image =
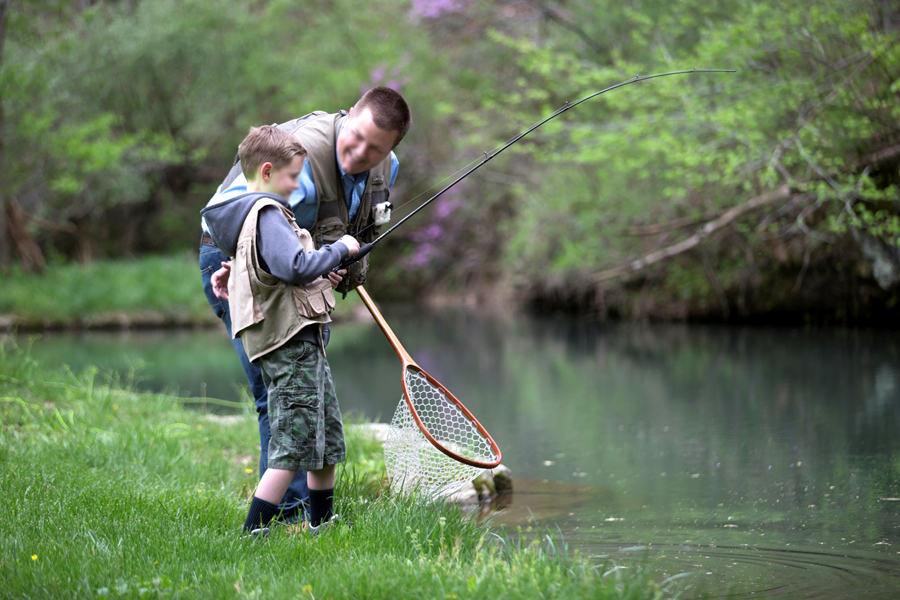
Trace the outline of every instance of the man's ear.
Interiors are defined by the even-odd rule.
[[[269,182],[272,174],[273,168],[273,164],[270,162],[264,162],[260,167],[259,173],[262,178],[263,182]]]

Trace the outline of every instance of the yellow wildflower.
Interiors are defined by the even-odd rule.
[[[38,557],[39,556],[35,554],[31,556],[31,559],[34,561],[36,561]]]
[[[249,474],[249,473],[253,473],[255,471],[251,468],[245,468],[244,471]]]
[[[308,584],[303,586],[302,590],[301,590],[303,594],[307,594],[312,595],[312,586]]]

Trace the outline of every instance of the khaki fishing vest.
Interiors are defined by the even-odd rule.
[[[391,160],[389,155],[380,163],[370,170],[355,222],[349,224],[349,213],[336,156],[336,144],[339,130],[348,117],[342,113],[323,115],[302,121],[291,132],[301,143],[307,151],[315,185],[318,204],[316,221],[310,230],[317,248],[334,242],[345,234],[353,235],[363,243],[372,242],[379,234],[379,227],[373,226],[375,205],[388,200],[391,174]]]
[[[232,333],[235,338],[240,337],[251,362],[283,345],[303,328],[313,324],[323,325],[331,320],[329,312],[336,304],[330,280],[326,278],[319,278],[306,285],[296,285],[285,282],[264,271],[259,265],[256,239],[259,210],[267,206],[276,206],[290,223],[305,251],[316,250],[310,233],[296,225],[292,211],[270,198],[261,198],[253,207],[245,219],[239,238],[228,285],[228,291],[231,304]]]
[[[388,200],[390,193],[391,165],[390,155],[370,170],[354,224],[349,222],[349,212],[337,162],[336,147],[338,134],[347,117],[343,112],[312,117],[308,115],[298,120],[297,126],[289,130],[301,143],[307,151],[315,185],[318,205],[315,223],[310,230],[316,247],[333,243],[346,234],[354,236],[362,243],[372,242],[380,233],[380,226],[374,225],[376,205]],[[368,255],[350,265],[336,291],[345,295],[366,281],[369,259]]]

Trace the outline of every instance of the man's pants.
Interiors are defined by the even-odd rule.
[[[263,380],[260,367],[250,362],[240,339],[231,340],[248,380],[258,416],[260,443],[261,450],[259,467],[260,478],[267,468],[269,441],[271,437],[267,402],[267,390]],[[211,275],[220,268],[223,261],[229,261],[228,257],[215,246],[201,245],[200,250],[199,263],[204,291],[211,307],[216,315],[224,322],[230,338],[232,333],[229,303],[224,299],[217,298],[212,291]],[[296,474],[278,507],[283,511],[283,518],[290,522],[294,520],[295,516],[302,517],[301,505],[308,503],[309,490],[306,481],[306,471],[299,470]]]

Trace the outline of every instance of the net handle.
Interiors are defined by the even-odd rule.
[[[356,290],[363,302],[381,329],[402,362],[404,370],[409,366],[418,366],[402,345],[399,340],[390,327],[363,286],[359,285]]]
[[[478,468],[491,469],[499,465],[502,459],[502,454],[498,446],[491,436],[474,416],[449,390],[420,367],[402,345],[364,288],[361,284],[355,289],[359,295],[402,362],[402,383],[405,401],[415,422],[422,433],[433,446],[453,460]],[[410,368],[425,377],[428,382],[441,390],[452,403],[458,407],[489,444],[497,459],[491,463],[476,461],[460,455],[447,448],[434,437],[422,421],[415,406],[411,403],[406,374]]]

